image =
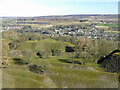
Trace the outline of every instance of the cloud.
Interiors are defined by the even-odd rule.
[[[0,0],[0,16],[38,16],[55,15],[62,15],[77,14],[100,13],[116,13],[117,11],[117,3],[115,2],[116,4],[112,3],[114,2],[108,3],[108,2],[104,4],[103,2],[108,0],[103,0],[105,1],[101,0],[84,0],[85,3],[80,3],[84,1],[82,0]],[[87,3],[87,1],[95,1],[93,4],[93,2],[91,3]],[[96,1],[103,1],[102,3],[97,2],[96,4]],[[109,0],[110,1],[118,1],[116,0]]]
[[[119,2],[119,0],[37,0],[35,1],[44,2]]]
[[[41,4],[34,3],[29,1],[28,2],[22,1],[21,0],[18,2],[17,3],[18,0],[10,0],[12,1],[8,1],[0,3],[0,16],[38,16],[49,15],[53,15],[54,13],[58,13],[60,9],[51,7]]]

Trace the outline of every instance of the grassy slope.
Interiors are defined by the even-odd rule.
[[[12,59],[8,59],[10,60],[10,64],[9,69],[4,69],[3,72],[3,87],[12,88],[28,88],[26,87],[33,88],[39,88],[43,87],[46,88],[59,87],[80,88],[104,88],[102,87],[109,88],[114,88],[118,86],[117,78],[117,74],[114,74],[105,72],[99,68],[97,64],[92,64],[92,63],[85,65],[80,65],[67,63],[59,61],[58,59],[62,59],[58,57],[50,57],[50,59],[42,59],[36,58],[32,61],[35,63],[41,63],[45,61],[45,62],[49,64],[52,69],[53,70],[47,73],[49,74],[45,75],[40,75],[35,73],[29,72],[27,66],[24,65],[24,66],[14,64],[14,62]],[[32,41],[28,42],[28,41],[20,44],[19,48],[17,48],[18,50],[25,49],[30,49],[34,47],[34,45],[36,45],[38,41]],[[56,41],[47,39],[48,40],[42,40],[39,42],[47,42],[56,43]]]
[[[12,68],[10,69],[3,70],[3,75],[2,75],[3,77],[3,81],[2,79],[3,83],[3,88],[52,88],[56,87],[53,82],[49,77],[42,75],[37,74],[32,72],[27,71],[25,68],[24,66],[24,68],[17,65],[12,65]]]
[[[42,75],[34,73],[28,71],[27,66],[23,65],[23,66],[13,64],[12,62],[9,67],[11,68],[7,69],[4,69],[3,72],[3,87],[14,88],[28,88],[26,87],[33,88],[42,88],[40,87],[47,88],[57,87],[60,88],[66,87],[71,88],[104,88],[102,87],[109,88],[114,88],[118,86],[117,78],[117,74],[115,74],[104,72],[100,69],[96,69],[98,70],[94,69],[97,68],[97,65],[93,65],[93,68],[92,65],[83,65],[73,64],[62,62],[57,59],[60,59],[55,57],[47,60],[45,60],[49,65],[50,63],[51,69],[52,67],[52,72],[48,72],[48,74],[46,75]],[[40,59],[36,59],[38,60],[33,61],[37,63],[41,62],[41,60]],[[12,59],[11,58],[11,63],[12,61]],[[114,81],[116,82],[113,82]]]
[[[39,43],[51,44],[53,47],[56,43],[57,45],[57,41],[56,41],[52,39],[43,39],[45,40],[35,41],[26,41],[22,42],[18,47],[17,45],[16,49],[19,50],[32,49]],[[66,45],[71,46],[73,47],[75,45],[65,42],[61,42],[65,45],[63,46],[68,46]]]
[[[56,60],[50,60],[52,61],[48,61],[52,64],[54,72],[50,75],[50,78],[53,79],[54,83],[59,87],[77,88],[101,88],[103,87],[108,88],[112,87],[111,88],[115,87],[114,88],[118,86],[117,78],[117,74],[113,74],[105,72],[103,72],[103,71],[99,69],[98,70],[94,69],[98,66],[92,67],[79,65],[77,65],[62,63]],[[114,84],[112,81],[114,81],[115,80]]]
[[[84,65],[73,64],[62,62],[59,61],[58,58],[55,57],[47,60],[44,60],[51,66],[52,70],[53,71],[48,72],[47,76],[41,75],[35,73],[29,72],[26,66],[14,65],[16,64],[11,63],[10,68],[8,69],[4,69],[3,72],[3,87],[16,88],[27,88],[25,87],[34,88],[42,88],[40,87],[49,88],[56,87],[60,88],[64,87],[75,88],[104,88],[102,87],[109,88],[114,88],[118,86],[117,78],[117,74],[107,73],[109,72],[104,72],[97,67],[97,65],[93,65],[93,68],[92,66]],[[39,63],[42,62],[40,61],[42,60],[38,59],[33,62]],[[94,68],[98,68],[97,70]]]

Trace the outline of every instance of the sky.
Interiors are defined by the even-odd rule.
[[[0,0],[0,16],[41,16],[58,15],[62,15],[85,14],[117,14],[118,12],[118,1],[120,0]]]

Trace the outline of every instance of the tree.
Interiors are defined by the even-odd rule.
[[[9,47],[8,42],[2,41],[2,47],[0,47],[0,48],[2,52],[3,53],[0,53],[2,57],[2,64],[6,67],[8,67],[9,63],[9,61],[8,57],[10,48]]]
[[[117,49],[118,48],[118,44],[117,43],[113,41],[109,41],[105,39],[103,39],[99,41],[98,47],[98,51],[99,57],[104,56],[108,54],[113,50]]]
[[[76,48],[76,57],[79,57],[80,53],[83,52],[88,52],[89,50],[90,48],[91,50],[91,39],[84,38],[80,38],[77,43],[76,46],[75,50]]]
[[[34,53],[32,49],[26,49],[28,50],[24,50],[23,53],[23,57],[22,61],[23,59],[22,63],[25,64],[29,64],[27,65],[31,64],[32,58],[33,60]]]
[[[60,41],[58,41],[54,46],[52,50],[52,55],[54,56],[58,56],[60,53],[65,51],[65,48],[64,43],[63,43]]]
[[[40,58],[49,58],[50,54],[51,54],[51,50],[52,44],[47,42],[41,42],[35,47],[35,51],[36,51],[38,56],[40,56]]]
[[[15,40],[9,43],[9,45],[10,49],[15,49],[20,43],[20,41],[19,40]]]
[[[15,31],[5,31],[3,32],[2,33],[2,37],[5,39],[9,39],[14,40],[18,39],[18,33]]]

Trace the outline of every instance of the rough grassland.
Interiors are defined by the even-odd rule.
[[[99,69],[98,66],[93,64],[89,65],[83,65],[67,63],[59,61],[60,58],[52,57],[49,59],[34,59],[33,62],[36,63],[41,63],[45,61],[46,63],[50,65],[51,71],[49,71],[44,75],[37,74],[29,71],[26,65],[17,65],[13,63],[12,59],[9,60],[11,60],[11,64],[9,69],[3,69],[3,87],[6,88],[28,88],[26,87],[33,88],[54,88],[52,87],[64,88],[68,87],[69,88],[116,88],[118,87],[117,74],[113,74],[111,73],[105,72]]]
[[[15,64],[13,58],[9,58],[9,63],[10,61],[9,68],[7,69],[3,69],[3,79],[2,77],[3,84],[3,88],[42,88],[81,88],[117,88],[118,86],[118,74],[111,73],[105,72],[101,69],[99,68],[97,64],[93,63],[89,63],[85,65],[75,64],[64,62],[62,62],[58,59],[70,59],[68,58],[58,57],[52,56],[48,58],[50,59],[45,59],[39,58],[35,56],[32,61],[32,63],[41,65],[45,64],[45,65],[49,66],[50,70],[46,71],[44,75],[39,74],[31,72],[28,70],[28,66],[26,65],[19,65]],[[47,39],[39,41],[26,41],[21,43],[16,49],[20,50],[29,49],[33,49],[36,45],[39,42],[46,43],[50,43],[54,44],[58,41]],[[71,58],[73,59],[81,62],[82,64],[82,61],[83,60]],[[66,44],[65,42],[64,44]],[[69,44],[68,42],[67,44]]]
[[[101,71],[99,71],[92,67],[84,66],[69,64],[61,63],[57,61],[54,60],[53,62],[51,59],[50,63],[52,64],[54,72],[50,75],[50,77],[59,88],[63,87],[74,88],[103,88],[101,87],[106,88],[113,88],[118,87],[117,74],[113,74]],[[56,61],[56,65],[55,63]]]
[[[29,88],[27,87],[32,88],[54,88],[55,86],[52,80],[48,77],[41,75],[30,72],[25,71],[21,70],[17,70],[9,69],[7,70],[3,70],[3,88]]]

